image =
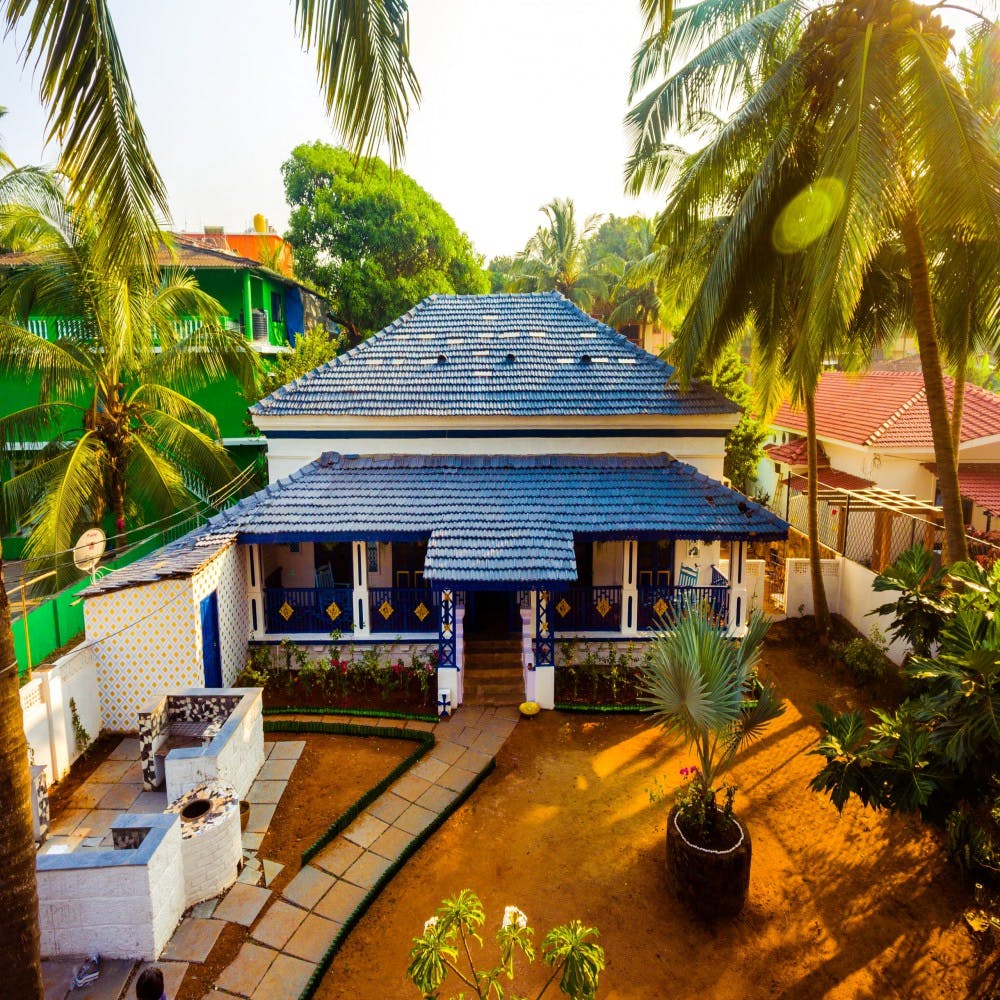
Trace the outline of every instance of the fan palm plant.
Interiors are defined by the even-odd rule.
[[[962,231],[989,241],[1000,223],[1000,162],[984,121],[954,76],[947,59],[951,34],[935,11],[906,0],[878,0],[864,5],[848,0],[811,7],[794,0],[705,0],[676,11],[668,29],[658,17],[633,64],[633,95],[659,75],[666,75],[634,106],[627,119],[635,140],[627,169],[633,189],[661,178],[663,154],[671,130],[696,127],[706,112],[730,101],[737,106],[711,145],[701,197],[724,197],[724,166],[740,165],[747,181],[703,286],[696,325],[712,331],[740,284],[739,273],[768,232],[779,252],[797,258],[803,281],[793,309],[801,333],[795,356],[822,361],[825,345],[842,342],[853,321],[865,274],[880,246],[894,233],[904,248],[946,524],[946,551],[951,560],[965,557],[965,539],[955,455],[942,375],[940,329],[934,309],[927,244],[934,237]],[[776,230],[765,225],[788,166],[805,150],[810,153],[806,187],[783,195],[787,210]],[[695,335],[689,348],[698,354],[703,342]]]
[[[216,420],[187,394],[231,374],[251,391],[258,372],[256,355],[240,334],[220,328],[221,306],[199,289],[190,273],[168,270],[154,280],[143,268],[122,268],[102,258],[102,219],[89,204],[68,204],[56,180],[39,171],[19,171],[0,180],[0,244],[25,252],[33,264],[9,274],[0,292],[0,372],[39,380],[40,402],[0,419],[0,447],[10,455],[24,440],[43,440],[49,443],[2,486],[7,514],[31,528],[26,554],[39,559],[70,549],[81,529],[111,515],[119,531],[147,516],[167,514],[193,502],[189,484],[216,490],[233,478],[236,469],[220,442]],[[21,325],[29,313],[76,317],[62,323],[54,340],[36,335]],[[200,326],[194,333],[179,334],[180,322],[193,317]],[[18,201],[3,201],[2,194],[16,192]]]
[[[756,677],[763,641],[771,622],[757,610],[749,618],[746,635],[737,642],[727,636],[704,609],[692,608],[669,628],[657,634],[641,667],[640,697],[655,720],[667,733],[681,736],[697,758],[697,771],[681,822],[687,822],[694,835],[710,835],[722,822],[716,801],[719,780],[728,771],[739,751],[760,736],[766,725],[782,714],[786,708],[770,683],[760,683]]]
[[[595,233],[599,218],[595,215],[589,216],[581,227],[577,221],[573,199],[556,199],[541,208],[548,223],[539,228],[515,260],[510,289],[516,292],[532,292],[557,291],[585,310],[589,310],[595,300],[604,294],[606,282],[598,267],[591,266],[587,252],[587,241]]]

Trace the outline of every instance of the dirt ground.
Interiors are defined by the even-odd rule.
[[[879,815],[850,806],[841,818],[828,800],[807,788],[820,760],[807,755],[818,735],[814,705],[821,700],[840,708],[864,702],[864,694],[845,685],[840,672],[815,661],[814,646],[784,630],[769,645],[764,664],[788,702],[788,710],[740,760],[733,776],[740,786],[736,810],[752,832],[754,853],[749,903],[736,921],[708,929],[687,916],[666,892],[663,868],[666,807],[650,803],[647,790],[658,776],[673,788],[689,759],[641,716],[572,716],[551,712],[519,725],[498,756],[497,770],[397,876],[365,916],[331,966],[318,995],[326,1000],[418,997],[404,975],[411,941],[443,897],[467,887],[479,893],[487,908],[486,941],[490,940],[507,903],[522,907],[540,938],[550,927],[576,917],[597,928],[609,962],[598,993],[603,999],[792,997],[955,998],[993,995],[996,959],[973,940],[961,921],[966,896],[944,854],[939,834],[916,820]],[[536,966],[516,987],[535,997],[544,975]],[[447,980],[442,996],[456,995],[461,984]],[[496,955],[486,948],[484,966]]]
[[[272,733],[264,735],[268,741],[305,740],[306,744],[259,849],[258,857],[285,865],[270,887],[279,893],[301,869],[301,854],[362,794],[381,780],[414,749],[415,743],[403,740],[337,735]],[[205,964],[190,966],[176,1000],[201,1000],[212,987],[217,977],[234,959],[248,936],[248,929],[232,923],[222,933]]]

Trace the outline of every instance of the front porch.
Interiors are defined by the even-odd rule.
[[[749,611],[746,585],[741,580],[747,543],[660,538],[622,539],[577,539],[573,545],[579,581],[521,580],[500,585],[454,585],[424,583],[426,540],[333,542],[315,541],[243,545],[248,567],[250,618],[255,642],[275,643],[287,640],[317,646],[347,641],[354,647],[437,642],[438,651],[438,696],[457,708],[464,698],[465,639],[518,638],[524,696],[552,708],[556,642],[570,639],[643,642],[688,607],[709,606],[720,627],[739,635]]]

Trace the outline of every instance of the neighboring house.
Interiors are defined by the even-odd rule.
[[[850,513],[848,497],[855,512],[882,510],[883,530],[872,524],[867,532],[877,558],[858,560],[878,567],[904,543],[907,532],[918,538],[922,529],[892,515],[909,513],[924,521],[936,519],[931,509],[939,502],[930,422],[921,372],[898,371],[870,371],[860,376],[831,371],[821,376],[816,394],[817,439],[821,447],[819,483],[830,516],[821,521],[821,542],[843,552]],[[981,531],[990,529],[1000,516],[1000,396],[972,384],[966,386],[959,454],[959,477],[968,527]],[[805,412],[783,403],[771,421],[772,439],[758,474],[759,486],[772,496],[772,507],[800,528],[804,522],[806,481]],[[949,409],[953,401],[954,380],[945,378]],[[886,532],[899,537],[881,544],[878,537]],[[855,539],[856,553],[866,546]]]
[[[294,265],[292,248],[279,234],[267,225],[267,221],[262,215],[254,215],[254,228],[242,233],[226,233],[221,226],[206,226],[201,233],[186,232],[177,235],[184,239],[192,241],[262,263],[288,278],[294,278]]]
[[[264,266],[256,260],[210,244],[214,237],[174,236],[173,250],[163,247],[158,258],[161,267],[182,267],[191,271],[202,289],[221,303],[224,323],[242,332],[258,352],[269,356],[293,347],[296,336],[312,324],[326,322],[326,301],[293,279]],[[222,439],[242,467],[253,462],[264,443],[247,423],[248,401],[235,383],[228,381],[195,394],[194,398],[213,414],[219,422]],[[34,404],[38,400],[39,382],[0,378],[0,415],[5,415]],[[28,329],[52,340],[73,323],[76,317],[30,315]],[[30,254],[0,254],[0,278],[6,270],[31,266]],[[198,322],[193,317],[185,323],[193,330]]]
[[[735,406],[699,382],[682,392],[669,365],[647,354],[555,293],[519,295],[431,296],[371,339],[259,402],[250,412],[267,441],[271,484],[189,536],[123,571],[107,575],[85,591],[87,630],[111,687],[149,673],[136,696],[170,685],[232,680],[232,664],[245,654],[247,642],[328,645],[335,629],[357,655],[371,644],[438,650],[438,688],[460,704],[466,685],[466,649],[485,642],[512,649],[519,692],[551,708],[558,640],[569,638],[628,644],[650,637],[660,617],[692,603],[705,603],[735,635],[743,630],[749,609],[747,543],[786,537],[785,522],[721,483],[726,434],[740,418]],[[194,624],[202,637],[227,634],[237,650],[222,658],[205,638],[176,640],[143,617],[185,586],[184,614],[196,621],[193,606],[210,598],[202,582],[219,565],[216,620]]]

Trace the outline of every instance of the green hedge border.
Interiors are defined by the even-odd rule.
[[[340,708],[332,706],[309,706],[305,707],[266,707],[262,710],[264,715],[306,714],[311,715],[340,715],[358,717],[365,717],[436,723],[440,721],[437,715],[427,714],[409,713],[391,710],[351,708]]]
[[[645,710],[643,706],[637,705],[599,705],[580,703],[574,703],[556,702],[554,706],[556,710],[570,713],[603,714],[640,714]]]
[[[302,852],[300,863],[304,866],[324,848],[358,816],[427,753],[437,743],[434,734],[425,731],[372,726],[362,726],[346,723],[300,721],[296,720],[274,720],[264,722],[264,733],[318,734],[375,737],[405,740],[421,744],[384,778],[360,797],[338,817],[316,841]]]
[[[330,966],[351,932],[384,888],[405,864],[458,808],[471,796],[482,782],[495,769],[495,759],[491,758],[488,764],[458,796],[429,825],[407,844],[399,856],[386,870],[368,891],[348,917],[321,958],[315,970],[300,995],[299,1000],[312,1000]]]

